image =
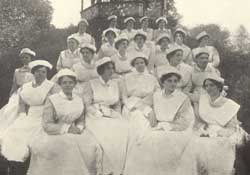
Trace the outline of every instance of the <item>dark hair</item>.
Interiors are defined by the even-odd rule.
[[[224,87],[223,83],[220,82],[213,79],[208,79],[204,80],[203,84],[203,88],[205,88],[205,84],[207,80],[211,81],[219,90],[221,93],[223,90],[223,85]]]
[[[183,51],[182,49],[178,49],[174,51],[167,54],[166,56],[168,60],[173,57],[176,53],[176,52],[180,51],[184,52]]]
[[[115,71],[115,63],[112,61],[108,61],[110,62],[107,62],[97,67],[97,73],[100,75],[102,75],[104,72],[106,68],[109,64],[112,64],[114,68]]]
[[[118,51],[118,48],[121,42],[126,41],[128,42],[126,43],[129,43],[127,39],[122,39],[120,40],[115,43],[115,47]]]
[[[200,43],[202,39],[206,37],[210,38],[209,35],[206,35],[198,39],[199,44]]]
[[[163,39],[167,39],[169,43],[170,41],[171,40],[167,37],[164,37],[160,39],[157,44],[161,44]]]
[[[209,58],[209,54],[205,52],[200,52],[202,53],[198,53],[195,57],[196,60],[200,55],[204,54],[208,55]]]
[[[137,34],[134,36],[134,40],[137,38],[135,37],[141,36],[145,39],[143,40],[146,41],[147,37],[141,34]]]
[[[58,79],[58,84],[61,85],[61,82],[64,77],[67,77],[73,80],[76,85],[77,82],[76,77],[67,75],[65,76],[63,76]]]
[[[41,69],[39,68],[45,67],[47,71],[48,74],[50,70],[48,67],[40,65],[36,65],[38,66],[34,66],[31,70],[31,73],[34,74],[36,70]]]
[[[164,81],[173,76],[176,76],[178,79],[179,81],[181,78],[182,77],[178,74],[174,73],[167,73],[169,74],[165,74],[161,76],[160,81],[162,85],[164,82]]]
[[[82,55],[82,50],[85,49],[89,50],[92,54],[95,54],[95,52],[91,49],[87,47],[82,47],[84,48],[80,48],[80,52]]]
[[[105,37],[106,37],[108,33],[113,33],[115,39],[117,36],[117,35],[114,31],[110,30],[105,33]]]
[[[144,61],[147,67],[148,63],[148,60],[146,58],[142,57],[138,57],[136,58],[134,58],[131,62],[131,64],[134,68],[135,62],[138,58],[145,60]]]

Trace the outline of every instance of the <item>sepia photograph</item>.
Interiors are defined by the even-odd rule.
[[[0,0],[0,175],[250,175],[250,35],[249,0],[39,0]]]

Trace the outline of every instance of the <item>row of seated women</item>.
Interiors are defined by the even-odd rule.
[[[183,49],[178,46],[171,47],[166,54],[165,58],[167,63],[151,71],[149,67],[150,59],[143,53],[135,53],[127,60],[127,65],[123,61],[119,66],[114,58],[106,57],[95,60],[94,57],[96,49],[92,44],[85,44],[80,47],[81,60],[70,68],[62,68],[51,81],[47,79],[47,75],[52,68],[51,64],[44,60],[30,61],[35,56],[35,52],[27,48],[21,51],[20,56],[24,66],[15,71],[14,85],[9,102],[1,111],[0,124],[1,153],[10,163],[10,174],[25,174],[26,170],[22,163],[30,159],[27,175],[59,175],[68,174],[77,175],[88,174],[92,175],[121,174],[127,175],[164,174],[211,175],[234,174],[235,145],[240,144],[244,134],[237,120],[238,104],[224,96],[223,91],[224,79],[220,77],[215,68],[208,65],[210,52],[206,49],[199,49],[194,55],[194,66],[190,68],[191,73],[188,85],[184,83],[187,74],[180,71],[178,67],[183,64]],[[118,48],[125,47],[130,43],[127,38],[123,39],[116,43]],[[117,70],[125,65],[130,67],[129,71],[121,73]]]

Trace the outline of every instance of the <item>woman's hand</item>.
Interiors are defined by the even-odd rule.
[[[68,133],[75,134],[81,134],[82,132],[82,130],[81,130],[73,124],[74,125],[71,125],[68,131]]]

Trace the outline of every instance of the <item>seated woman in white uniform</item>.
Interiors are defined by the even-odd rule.
[[[168,34],[169,37],[170,35],[171,41],[172,42],[173,42],[173,38],[172,33],[170,29],[167,29],[167,26],[168,22],[166,18],[167,17],[162,17],[164,16],[157,18],[155,22],[156,22],[156,25],[158,25],[158,29],[154,30],[153,39],[154,40],[156,40],[160,35],[164,34]]]
[[[73,34],[72,33],[72,37],[74,37],[79,41],[79,45],[86,44],[88,43],[89,44],[95,45],[95,40],[91,35],[86,32],[87,30],[87,28],[89,25],[88,21],[84,18],[82,18],[78,24],[78,32]]]
[[[126,28],[124,30],[123,29],[121,33],[123,33],[127,35],[129,40],[129,41],[133,41],[134,37],[136,33],[136,30],[134,28],[134,23],[136,22],[134,18],[133,17],[129,17],[125,19],[124,20],[125,25],[126,23]]]
[[[84,44],[80,46],[81,59],[79,63],[75,64],[72,66],[72,70],[76,73],[77,77],[77,85],[75,86],[74,93],[82,97],[83,98],[84,91],[87,84],[89,80],[93,79],[98,77],[98,76],[95,69],[95,62],[94,58],[96,51],[96,49],[94,45],[88,44]]]
[[[237,103],[232,100],[222,96],[223,87],[224,83],[224,79],[217,75],[213,74],[207,76],[204,81],[203,86],[207,93],[200,96],[199,103],[199,117],[201,118],[201,122],[198,133],[200,136],[197,141],[198,145],[202,148],[203,159],[200,159],[203,171],[210,175],[226,175],[233,174],[235,157],[236,144],[240,144],[242,137],[244,133],[240,127],[237,118],[237,113],[240,107]],[[199,172],[199,166],[198,169]]]
[[[81,56],[79,48],[79,41],[72,35],[67,38],[67,49],[62,51],[61,52],[58,59],[56,67],[57,71],[58,71],[64,68],[68,68],[71,69],[73,65],[79,62],[80,62]]]
[[[100,175],[104,174],[102,165],[103,155],[101,148],[94,137],[85,126],[85,112],[84,114],[85,107],[82,99],[72,93],[73,89],[76,84],[76,74],[68,69],[62,69],[57,76],[59,84],[62,90],[58,93],[51,95],[46,101],[42,118],[43,131],[36,138],[31,145],[31,159],[28,174],[33,175],[39,175],[43,174],[50,175],[60,175],[64,174],[81,175]]]
[[[111,58],[115,65],[116,71],[117,74],[122,75],[126,74],[127,73],[131,72],[132,67],[131,67],[130,63],[130,59],[131,55],[129,55],[127,51],[128,45],[129,44],[128,37],[124,34],[122,34],[118,36],[115,41],[115,48],[119,51],[116,54],[111,57]]]
[[[120,175],[123,171],[126,155],[127,146],[128,138],[128,125],[126,120],[122,118],[121,113],[121,92],[119,84],[117,79],[112,79],[113,74],[115,70],[114,64],[109,57],[105,57],[105,58],[98,60],[96,64],[96,69],[99,76],[98,78],[89,81],[88,87],[86,87],[86,92],[84,95],[84,99],[86,103],[86,126],[94,135],[103,148],[105,156],[104,159],[104,167],[107,167],[106,163],[109,162],[112,170],[115,175]]]
[[[220,58],[219,54],[217,50],[214,46],[210,46],[209,44],[210,40],[209,42],[210,37],[208,33],[204,31],[199,34],[198,34],[196,38],[199,43],[199,46],[196,48],[195,48],[192,50],[193,54],[197,54],[196,53],[200,48],[204,48],[208,50],[209,54],[209,63],[216,68],[219,66],[220,62]]]
[[[174,44],[179,46],[182,47],[183,51],[183,62],[192,66],[193,64],[193,55],[191,49],[186,45],[184,43],[185,38],[187,34],[185,30],[181,28],[177,28],[174,33]]]
[[[117,53],[117,51],[115,47],[114,46],[115,39],[117,36],[117,35],[116,31],[112,28],[109,28],[105,30],[104,34],[105,38],[106,36],[107,42],[103,44],[102,45],[98,52],[98,59],[100,59],[104,57],[110,57],[115,54]]]
[[[21,86],[26,83],[34,80],[34,77],[29,66],[28,67],[29,64],[35,56],[35,52],[28,48],[23,48],[25,49],[22,49],[19,55],[21,61],[23,66],[17,69],[15,69],[13,79],[12,87],[10,93],[10,97],[8,102],[5,106],[0,109],[0,138],[4,131],[17,117],[19,102],[19,91]]]
[[[194,118],[193,110],[188,96],[181,92],[176,90],[178,82],[181,78],[181,75],[177,69],[172,67],[167,70],[162,70],[160,78],[163,88],[164,89],[156,91],[151,99],[152,110],[148,114],[148,120],[150,123],[152,128],[145,132],[144,137],[137,141],[137,144],[134,144],[128,154],[125,171],[125,174],[130,175],[136,174],[137,175],[157,175],[161,174],[168,175],[176,175],[185,174],[185,170],[186,166],[189,167],[189,161],[190,163],[194,160],[186,152],[186,148],[190,143],[192,136],[192,125]]]
[[[29,156],[29,148],[30,144],[42,127],[41,124],[42,117],[44,104],[47,97],[55,92],[55,84],[47,80],[47,74],[50,69],[52,69],[52,65],[48,62],[44,60],[37,60],[30,63],[29,66],[34,76],[35,80],[34,82],[29,82],[24,84],[21,88],[19,95],[20,96],[18,117],[6,130],[2,137],[1,152],[3,156],[14,164],[19,164],[21,165],[14,166],[14,169],[11,169],[12,173],[10,174],[15,174],[19,172],[21,174],[25,174],[25,167],[19,168],[23,166],[20,163],[24,162]]]
[[[178,85],[178,89],[185,93],[189,93],[190,92],[192,87],[191,78],[192,73],[193,69],[192,67],[182,61],[183,59],[183,51],[182,47],[178,46],[173,46],[172,48],[168,49],[166,58],[167,57],[169,64],[169,65],[158,66],[157,71],[158,72],[162,69],[167,69],[170,67],[168,66],[174,67],[179,70],[182,76],[182,78],[179,82]]]
[[[149,129],[150,125],[148,121],[148,113],[151,109],[150,104],[150,100],[153,94],[159,87],[157,80],[153,75],[148,73],[146,69],[148,62],[146,56],[141,53],[133,56],[135,57],[131,60],[131,64],[134,68],[133,72],[127,74],[122,78],[123,88],[123,104],[124,102],[123,113],[124,117],[128,119],[130,124],[130,145],[134,143],[138,138],[142,137],[143,131]]]

